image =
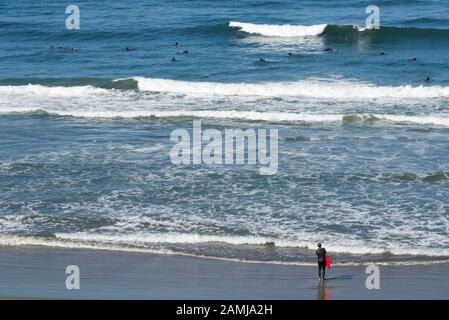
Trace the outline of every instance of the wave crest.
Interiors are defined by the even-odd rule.
[[[165,93],[206,97],[219,96],[272,98],[299,97],[348,101],[375,99],[395,99],[399,101],[405,99],[409,102],[415,99],[449,98],[449,87],[436,85],[432,86],[423,85],[415,86],[410,85],[392,86],[378,86],[373,84],[351,80],[317,79],[308,79],[291,82],[234,83],[185,81],[168,79],[137,77],[112,80],[110,88],[97,87],[95,83],[82,86],[50,86],[39,84],[0,86],[0,94],[5,96],[13,96],[32,95],[54,97],[71,97],[106,96],[124,94],[124,91],[133,91]]]
[[[307,26],[303,25],[290,25],[258,24],[230,21],[228,26],[232,28],[236,28],[240,31],[250,34],[255,34],[267,37],[296,38],[316,36],[322,36],[331,41],[340,41],[347,42],[356,41],[367,37],[382,41],[385,39],[398,38],[442,38],[446,39],[449,35],[449,29],[426,28],[408,27],[384,26],[378,29],[371,29],[364,26],[329,24],[319,24]]]
[[[270,37],[295,37],[316,36],[322,34],[327,26],[327,24],[323,24],[307,26],[297,25],[278,25],[260,24],[256,24],[239,22],[229,21],[229,27],[235,28],[239,28],[241,31],[252,34],[257,34]]]

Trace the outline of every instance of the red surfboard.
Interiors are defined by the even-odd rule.
[[[326,265],[329,270],[331,266],[331,261],[329,257],[326,255],[325,258]]]

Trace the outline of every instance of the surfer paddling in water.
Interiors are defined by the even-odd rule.
[[[319,280],[325,280],[325,276],[326,260],[326,253],[327,255],[325,248],[322,247],[321,243],[318,243],[317,246],[318,247],[316,251],[317,258],[318,264],[318,270]]]

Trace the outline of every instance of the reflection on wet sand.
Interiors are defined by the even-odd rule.
[[[325,281],[320,281],[317,288],[317,300],[332,300],[331,298],[330,291],[327,287],[326,289]]]

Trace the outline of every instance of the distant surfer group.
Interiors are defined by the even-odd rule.
[[[331,47],[326,47],[326,48],[322,50],[325,52],[332,52],[335,50]],[[432,82],[433,80],[433,78],[429,75],[423,80],[426,82]],[[407,61],[413,62],[417,62],[418,61],[417,57],[410,57],[412,58],[408,58]],[[265,63],[268,61],[260,57],[259,63]],[[384,56],[386,55],[385,51],[380,51],[379,54],[380,56]],[[291,52],[286,53],[289,57],[293,57],[295,55]]]
[[[62,49],[68,50],[69,52],[73,53],[77,51],[77,49],[73,47],[66,48],[66,47],[50,45],[49,49],[51,50]],[[189,50],[187,49],[183,49],[182,45],[179,41],[175,41],[175,47],[178,49],[182,49],[181,54],[189,54]],[[259,57],[258,63],[263,64],[270,62],[266,59],[261,57],[260,59]],[[125,52],[134,51],[135,49],[127,46],[122,50]],[[325,52],[334,52],[334,49],[331,47],[327,47],[322,51]],[[427,82],[432,82],[433,78],[429,75],[422,81]],[[418,60],[417,57],[412,57],[408,59],[406,60],[408,61],[415,62]],[[173,55],[170,61],[174,63],[178,61],[175,57]],[[291,52],[288,52],[286,56],[291,57],[295,56],[295,54]],[[384,56],[387,54],[383,51],[380,51],[379,54],[380,56]]]
[[[265,64],[269,62],[267,59],[260,57],[258,61],[258,63],[263,64]],[[325,52],[334,52],[334,49],[331,47],[327,47],[322,51]],[[429,75],[423,80],[426,82],[432,82],[433,78]],[[418,60],[417,57],[412,57],[407,59],[407,61],[415,62]],[[176,41],[175,44],[176,48],[181,48],[181,45],[179,41]],[[291,57],[295,56],[295,54],[291,52],[288,52],[286,56]],[[379,54],[380,56],[384,56],[386,55],[385,51],[380,51]],[[173,63],[177,61],[177,59],[173,56],[171,60]],[[183,54],[187,54],[190,52],[187,50],[183,50],[182,52]]]
[[[176,48],[179,49],[182,47],[181,43],[177,41],[175,44]],[[188,54],[189,52],[189,50],[187,49],[185,49],[180,53],[184,54]],[[172,63],[176,62],[178,60],[173,56],[171,60]]]

